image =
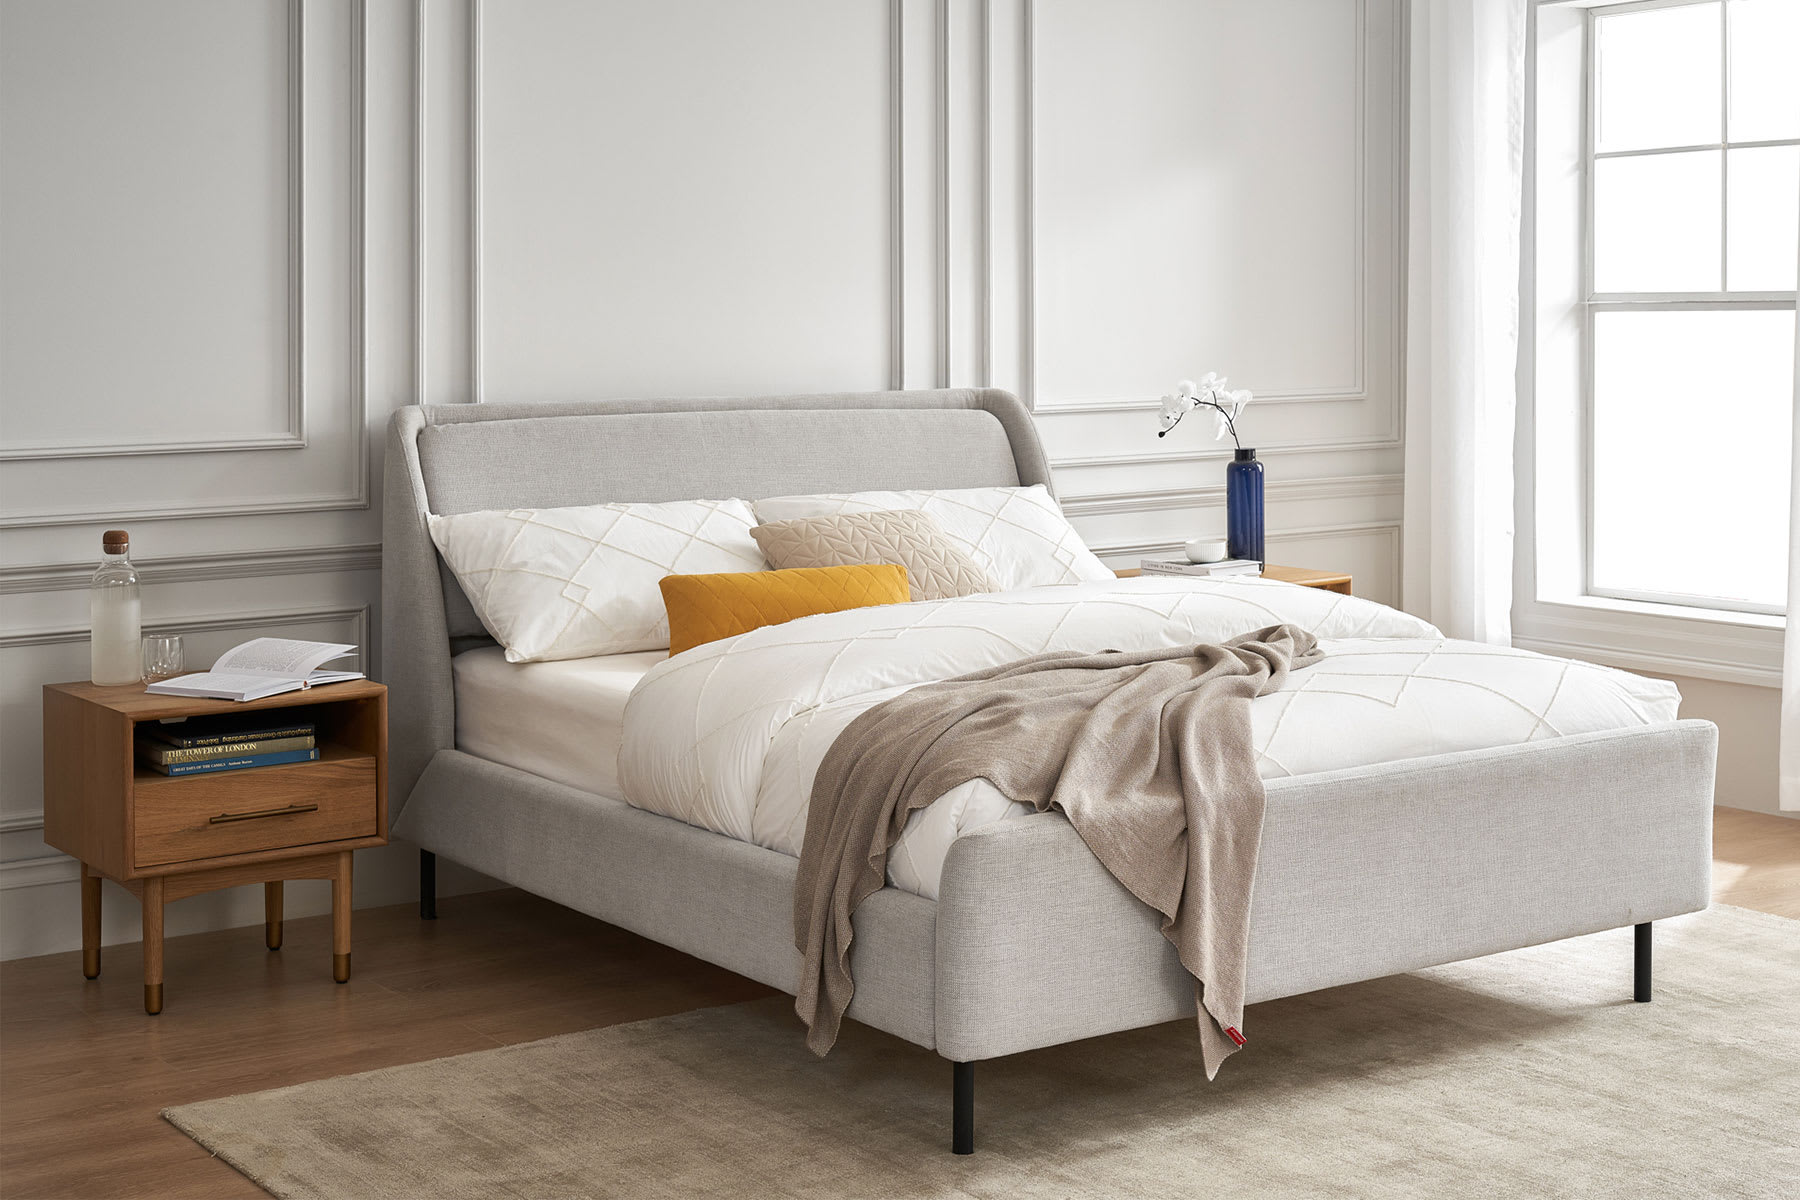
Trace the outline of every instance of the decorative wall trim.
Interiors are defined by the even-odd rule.
[[[426,211],[428,147],[426,121],[427,99],[427,0],[414,0],[412,27],[412,92],[411,135],[412,171],[410,204],[411,226],[411,363],[412,403],[424,404],[427,375],[427,216]]]
[[[978,131],[980,152],[979,195],[976,208],[980,223],[981,251],[979,277],[981,292],[977,374],[976,385],[984,388],[992,386],[994,323],[993,317],[992,184],[993,149],[992,126],[992,68],[991,0],[982,0],[978,12],[978,51],[975,60],[981,64],[980,85],[976,93],[979,101]]]
[[[891,305],[889,349],[889,390],[904,389],[905,335],[904,166],[904,24],[901,0],[889,0],[889,158],[890,228],[889,232]]]
[[[368,331],[369,274],[367,240],[369,212],[368,151],[369,131],[368,0],[353,0],[350,40],[349,74],[353,83],[348,100],[351,153],[349,170],[350,196],[348,236],[352,273],[349,301],[349,452],[356,460],[356,485],[357,507],[370,507],[374,469],[368,435],[367,399],[369,390]]]
[[[1390,565],[1388,593],[1397,603],[1402,594],[1403,578],[1402,547],[1402,521],[1397,519],[1389,521],[1378,521],[1311,526],[1282,530],[1266,534],[1266,541],[1274,544],[1319,538],[1367,536],[1373,534],[1384,534],[1388,543],[1388,557]]]
[[[1066,516],[1073,517],[1185,509],[1223,504],[1227,489],[1222,484],[1197,487],[1138,491],[1113,491],[1061,498],[1061,506]],[[1403,476],[1389,474],[1333,477],[1267,484],[1265,491],[1268,502],[1286,503],[1399,497],[1402,493]]]
[[[468,0],[467,85],[467,127],[469,236],[468,369],[471,402],[482,403],[485,396],[483,370],[484,313],[482,271],[484,248],[482,202],[484,189],[482,131],[483,0]]]
[[[75,859],[63,854],[53,854],[0,863],[0,892],[20,888],[75,882],[79,877],[79,869]],[[30,828],[41,828],[41,818]]]
[[[1232,458],[1232,448],[1225,447],[1174,451],[1123,452],[1085,456],[1071,456],[1053,459],[1051,464],[1054,470],[1100,467],[1133,466],[1205,461],[1224,461]],[[1258,456],[1268,458],[1288,455],[1344,451],[1369,451],[1399,449],[1404,443],[1398,438],[1321,440],[1314,441],[1293,441],[1257,447]]]
[[[936,41],[934,72],[936,178],[935,182],[936,316],[937,338],[934,387],[950,387],[952,323],[951,164],[952,160],[951,123],[950,0],[938,0],[935,7]]]
[[[889,33],[890,243],[891,305],[888,390],[905,389],[905,119],[904,0],[887,0]],[[467,80],[469,251],[468,365],[471,402],[485,401],[482,270],[483,258],[482,80],[483,0],[466,0],[468,17]],[[936,129],[938,168],[935,264],[938,276],[938,387],[949,387],[949,267],[948,0],[937,0]],[[415,0],[414,161],[414,403],[425,403],[425,312],[426,72],[424,16],[428,0]]]
[[[371,605],[335,606],[259,611],[245,613],[195,616],[146,624],[143,628],[145,635],[219,632],[315,621],[343,620],[352,621],[363,669],[367,670],[370,658]],[[89,638],[89,626],[79,625],[0,633],[0,651],[28,647],[84,641]]]
[[[1355,246],[1355,356],[1352,381],[1344,385],[1257,393],[1256,404],[1359,402],[1369,400],[1366,367],[1370,352],[1367,315],[1370,306],[1367,266],[1370,250],[1368,147],[1368,0],[1356,0],[1355,74],[1356,140],[1354,145],[1357,235]],[[1025,308],[1022,323],[1026,344],[1027,377],[1024,385],[1031,408],[1040,415],[1074,415],[1157,409],[1160,401],[1143,399],[1044,401],[1037,397],[1036,273],[1033,269],[1022,294]],[[1034,28],[1034,0],[1025,0],[1026,144],[1027,260],[1035,265],[1037,246],[1035,214],[1038,183],[1036,144],[1036,42]],[[1404,319],[1402,238],[1390,226],[1396,270],[1393,289],[1394,347],[1387,348],[1396,361],[1390,437],[1381,441],[1382,446],[1400,444],[1402,422],[1399,395],[1402,385],[1396,348],[1401,344]],[[1406,113],[1403,103],[1394,103],[1392,115],[1396,171],[1404,194],[1403,156],[1398,152],[1404,141]],[[1397,65],[1396,76],[1406,73]]]
[[[348,451],[355,466],[355,484],[351,493],[259,502],[229,501],[207,505],[166,505],[122,510],[112,507],[0,517],[0,528],[54,527],[92,522],[120,522],[364,509],[371,504],[372,470],[368,452],[367,403],[366,303],[368,272],[365,239],[368,203],[367,172],[368,0],[352,0],[350,43],[351,112],[350,217],[348,234],[352,284],[350,301],[352,322],[347,421]],[[290,321],[290,406],[297,404],[301,415],[292,421],[293,438],[269,446],[191,442],[175,447],[105,449],[109,456],[306,448],[304,342],[298,318]],[[304,153],[302,52],[305,0],[289,0],[290,39],[294,47],[290,54],[290,171],[296,189],[303,174],[297,163]],[[304,294],[301,263],[304,208],[298,193],[290,196],[290,309],[303,313]],[[3,457],[54,458],[86,456],[29,453]]]
[[[284,52],[287,113],[287,204],[284,223],[287,246],[287,360],[282,374],[285,380],[285,427],[282,432],[195,439],[112,442],[101,440],[0,446],[0,461],[35,461],[103,457],[205,453],[230,451],[302,449],[306,447],[304,345],[305,316],[302,242],[304,223],[304,0],[287,0],[286,37]]]
[[[374,570],[381,568],[381,543],[329,547],[301,547],[267,550],[149,558],[135,562],[141,583],[147,585]],[[72,590],[85,586],[93,571],[92,562],[26,564],[0,567],[0,595],[34,592]]]
[[[1022,204],[1022,251],[1019,333],[1022,344],[1020,389],[1025,405],[1035,413],[1040,411],[1038,399],[1037,310],[1037,144],[1037,45],[1035,0],[1024,0],[1021,15],[1022,56],[1021,62],[1023,143],[1021,168]]]

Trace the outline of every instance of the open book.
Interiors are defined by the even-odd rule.
[[[319,670],[322,663],[349,655],[357,646],[275,638],[257,638],[242,644],[223,654],[208,672],[180,676],[147,685],[147,693],[247,701],[318,685],[363,678],[362,672]]]

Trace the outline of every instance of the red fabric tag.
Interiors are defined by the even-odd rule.
[[[1245,1045],[1248,1040],[1234,1027],[1225,1027],[1225,1033],[1237,1046],[1241,1047]]]

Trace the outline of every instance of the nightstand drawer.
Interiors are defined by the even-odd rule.
[[[320,761],[172,778],[141,770],[134,780],[135,864],[139,869],[157,865],[377,835],[376,759],[328,747]]]

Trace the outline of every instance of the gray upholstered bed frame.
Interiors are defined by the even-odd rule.
[[[1031,414],[1010,394],[989,389],[744,399],[419,407],[400,410],[390,423],[385,476],[383,619],[395,833],[422,847],[424,912],[430,916],[433,853],[786,991],[795,989],[799,958],[790,941],[795,859],[462,753],[456,748],[451,656],[486,639],[454,580],[442,573],[423,515],[500,508],[918,487],[1051,484]],[[1715,727],[1686,721],[1271,781],[1253,907],[1247,1000],[1260,1001],[1598,931],[1636,925],[1637,999],[1649,999],[1649,923],[1708,905]],[[888,887],[858,910],[851,1015],[953,1061],[953,1146],[964,1153],[973,1146],[973,1062],[1192,1014],[1193,989],[1152,913],[1103,870],[1059,814],[982,827],[951,847],[937,902]]]

